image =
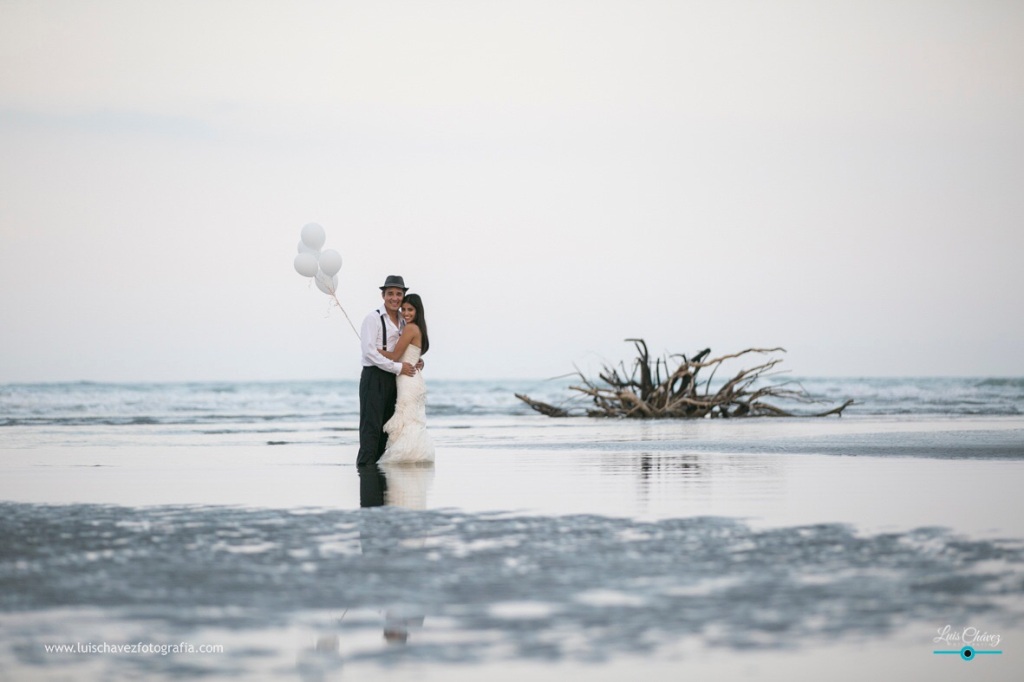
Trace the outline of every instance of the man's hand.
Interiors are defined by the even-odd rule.
[[[416,373],[416,368],[411,364],[403,361],[401,374],[408,376],[414,376]]]
[[[416,369],[418,370],[422,370],[424,366],[424,363],[422,359],[423,358],[419,359],[416,365]]]

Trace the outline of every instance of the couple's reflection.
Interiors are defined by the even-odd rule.
[[[434,464],[430,463],[359,467],[361,507],[391,506],[417,510],[427,509],[428,492],[433,482]],[[397,550],[401,551],[422,548],[427,540],[422,528],[416,531],[416,523],[410,526],[377,524],[373,515],[364,517],[364,521],[360,526],[360,539],[363,555],[369,557],[388,554]],[[423,626],[425,616],[422,607],[406,603],[390,604],[383,610],[384,620],[383,631],[384,639],[391,644],[405,644],[409,638],[410,629]]]
[[[360,484],[360,506],[364,508],[385,505],[385,497],[387,489],[387,479],[385,473],[376,465],[357,466]]]
[[[360,506],[364,508],[392,506],[418,510],[426,509],[429,490],[433,481],[435,467],[431,464],[388,465],[380,468],[376,465],[357,467],[360,490]],[[383,562],[411,560],[410,552],[419,552],[426,544],[427,532],[421,523],[398,523],[388,514],[375,509],[359,515],[359,546],[368,572],[379,571]],[[347,607],[337,622],[338,630],[320,634],[313,647],[300,652],[297,667],[302,680],[321,682],[339,675],[345,657],[342,653],[341,623],[348,612]],[[425,609],[422,605],[401,601],[377,607],[382,617],[383,640],[389,644],[407,644],[412,630],[424,627]]]
[[[433,482],[434,474],[434,464],[425,464],[387,465],[383,466],[371,465],[358,467],[360,483],[360,507],[393,506],[420,510],[426,509],[428,492]]]

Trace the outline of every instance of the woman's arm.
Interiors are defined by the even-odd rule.
[[[399,361],[409,344],[420,346],[421,333],[419,327],[414,323],[408,323],[404,328],[396,344],[395,350],[390,352],[381,349],[380,353],[385,357],[394,361]]]

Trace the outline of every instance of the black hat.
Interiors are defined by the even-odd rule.
[[[403,277],[396,275],[389,275],[386,279],[385,284],[379,288],[383,291],[389,288],[400,288],[405,292],[409,288],[405,286]]]

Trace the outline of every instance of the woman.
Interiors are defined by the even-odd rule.
[[[397,401],[394,415],[383,427],[389,439],[385,451],[378,464],[415,463],[432,463],[434,459],[434,446],[426,428],[426,388],[422,373],[417,371],[414,376],[400,375],[397,380]],[[427,328],[422,301],[418,294],[406,294],[399,311],[406,323],[394,351],[380,351],[389,360],[405,362],[415,365],[429,347]]]

